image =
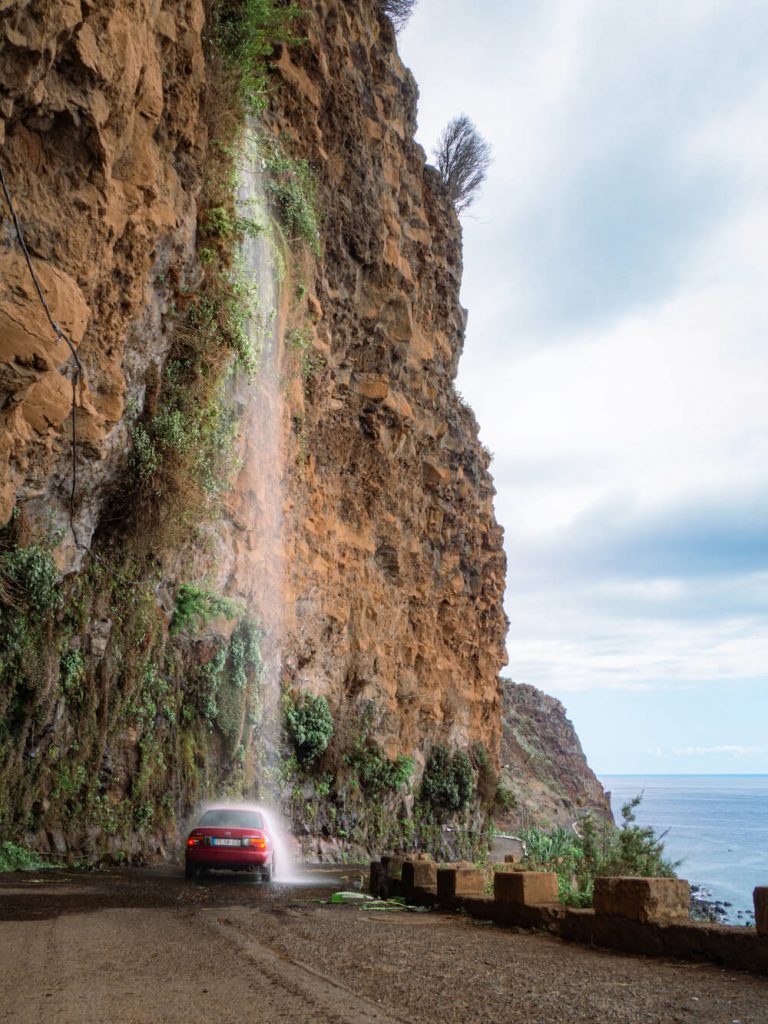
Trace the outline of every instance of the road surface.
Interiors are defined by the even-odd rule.
[[[312,885],[263,885],[243,876],[214,876],[199,883],[185,882],[179,869],[85,873],[57,871],[34,874],[0,875],[0,1020],[22,1024],[315,1024],[686,1024],[768,1024],[768,979],[706,966],[617,955],[566,944],[545,935],[512,931],[440,913],[370,911],[315,902],[354,883],[354,872],[334,875],[327,869],[311,872]]]

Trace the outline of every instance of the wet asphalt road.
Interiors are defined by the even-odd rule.
[[[368,873],[365,867],[315,866],[301,870],[302,882],[290,884],[264,884],[248,873],[211,872],[198,882],[187,882],[179,866],[139,869],[116,869],[100,871],[78,870],[57,870],[0,874],[0,921],[36,920],[72,913],[87,913],[103,909],[129,908],[138,909],[180,908],[192,906],[257,906],[296,901],[328,899],[337,889],[355,887]]]
[[[393,1024],[707,1024],[768,1024],[768,980],[710,966],[612,954],[563,943],[549,936],[504,929],[437,912],[373,911],[319,902],[339,888],[351,888],[364,869],[337,867],[313,869],[305,885],[265,885],[246,875],[213,875],[198,883],[186,882],[178,868],[0,875],[0,1021],[18,1024],[183,1024],[199,1020],[221,1024]]]

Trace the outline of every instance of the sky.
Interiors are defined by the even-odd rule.
[[[480,0],[421,0],[398,45],[420,88],[418,140],[430,154],[443,126],[460,112],[468,115],[491,145],[494,158],[481,196],[463,216],[465,266],[462,299],[470,314],[457,386],[478,415],[482,441],[493,451],[497,517],[506,530],[509,677],[539,687],[563,701],[597,773],[768,773],[768,75],[768,6],[761,0]]]

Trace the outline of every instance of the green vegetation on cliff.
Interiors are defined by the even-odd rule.
[[[451,752],[444,746],[436,744],[433,748],[424,770],[419,796],[420,802],[437,812],[463,811],[474,797],[474,787],[471,763],[466,753],[459,751]]]
[[[296,43],[301,40],[292,32],[293,23],[303,13],[297,5],[284,5],[275,0],[217,0],[212,7],[210,39],[213,47],[226,72],[229,84],[234,87],[234,98],[248,114],[257,114],[263,110],[269,82],[270,58],[277,43]]]
[[[0,841],[0,872],[29,871],[38,871],[42,869],[59,866],[57,863],[44,860],[37,852],[9,841]]]
[[[92,561],[83,572],[61,583],[49,546],[25,542],[23,516],[17,515],[0,534],[0,804],[0,826],[10,839],[34,833],[42,825],[65,836],[91,835],[93,848],[85,853],[118,855],[124,846],[135,848],[135,835],[172,830],[175,818],[186,813],[191,803],[226,787],[234,790],[248,781],[243,754],[259,719],[260,633],[254,623],[242,618],[227,641],[224,637],[196,638],[192,631],[202,617],[221,611],[235,615],[236,606],[211,592],[183,585],[179,588],[174,629],[156,599],[161,577],[149,575],[148,564],[127,556],[118,564]],[[213,763],[209,755],[212,733],[222,753]]]
[[[304,693],[295,702],[288,697],[284,703],[284,715],[289,737],[293,744],[299,765],[305,769],[309,769],[326,750],[333,734],[333,721],[326,698],[308,693]]]
[[[115,494],[80,571],[62,580],[54,558],[58,537],[33,536],[21,512],[0,533],[0,826],[8,837],[51,837],[95,859],[108,854],[118,859],[157,849],[161,837],[174,835],[176,823],[202,798],[253,792],[258,759],[250,756],[261,721],[261,631],[237,603],[213,589],[207,579],[175,580],[168,567],[205,564],[199,556],[211,544],[207,524],[220,514],[223,498],[238,467],[234,445],[239,409],[233,398],[235,377],[252,378],[258,369],[258,296],[243,275],[239,253],[244,240],[264,230],[261,222],[236,209],[237,167],[248,116],[264,108],[274,44],[295,41],[292,27],[299,9],[273,0],[223,0],[212,5],[206,54],[209,70],[204,116],[209,140],[198,209],[199,268],[172,266],[156,276],[155,287],[165,310],[166,357],[148,373],[142,408],[127,407],[131,449],[127,484]],[[286,236],[318,251],[311,178],[306,164],[287,159],[276,142],[268,150],[267,172]],[[217,617],[230,620],[227,627],[214,633],[202,628]]]
[[[415,760],[401,753],[390,759],[376,740],[377,723],[372,703],[352,721],[339,709],[340,718],[335,721],[324,698],[302,693],[284,697],[285,731],[294,755],[284,762],[278,788],[290,792],[289,813],[295,833],[336,839],[376,852],[387,849],[426,850],[439,859],[486,858],[491,837],[494,799],[486,803],[480,795],[490,771],[487,752],[454,750],[436,743],[427,761],[420,784],[414,793]],[[496,795],[494,774],[492,792]]]

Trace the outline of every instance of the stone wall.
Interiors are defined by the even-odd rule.
[[[401,896],[416,904],[465,913],[504,926],[542,930],[566,940],[623,952],[711,963],[768,975],[768,927],[749,928],[686,920],[689,901],[689,885],[684,880],[660,878],[600,879],[610,897],[594,909],[575,909],[560,905],[553,897],[556,892],[556,875],[549,875],[554,884],[545,885],[540,872],[513,872],[517,877],[510,885],[511,875],[495,873],[494,878],[506,884],[496,886],[495,898],[477,894],[461,895],[461,883],[466,877],[465,865],[448,866],[435,873],[443,876],[440,889],[436,884],[413,885],[414,873],[401,862],[395,878],[388,857],[370,865],[370,892],[387,897]],[[764,921],[765,887],[755,889],[756,916]],[[476,879],[474,893],[482,888]]]

